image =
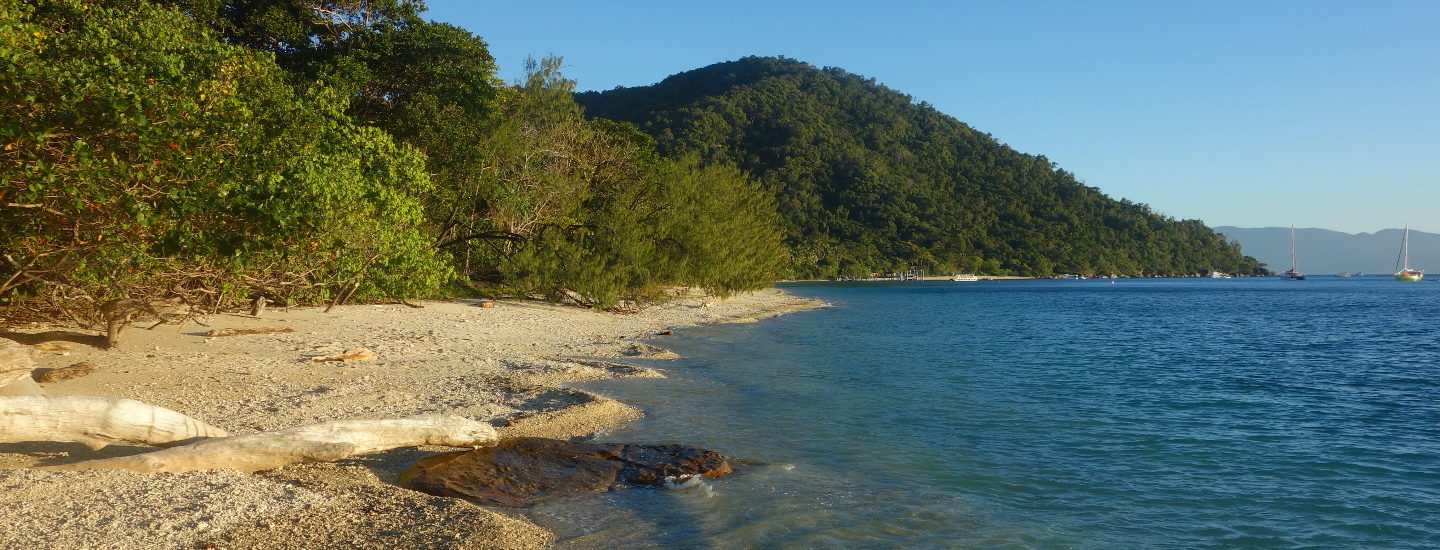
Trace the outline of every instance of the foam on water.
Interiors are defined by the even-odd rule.
[[[952,284],[794,286],[790,291],[836,304],[754,324],[694,328],[662,343],[685,358],[645,364],[667,369],[668,379],[610,381],[587,386],[648,411],[647,417],[606,436],[606,440],[697,445],[751,462],[730,478],[703,481],[696,490],[630,490],[537,507],[531,516],[562,536],[561,547],[704,548],[1244,548],[1249,547],[1440,548],[1440,299],[1440,286],[1383,280],[1314,278],[1305,282],[1271,280],[1104,281],[1034,281]]]

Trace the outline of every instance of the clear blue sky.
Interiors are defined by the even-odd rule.
[[[507,83],[518,77],[526,56],[559,55],[580,90],[647,85],[675,73],[750,55],[782,55],[820,66],[840,67],[922,100],[1021,151],[1044,155],[1110,196],[1149,204],[1159,213],[1214,225],[1318,227],[1356,233],[1409,224],[1416,229],[1440,233],[1440,0],[1322,1],[1266,0],[1181,2],[1165,0],[1099,1],[860,1],[600,2],[428,0],[427,18],[460,26],[486,39]]]

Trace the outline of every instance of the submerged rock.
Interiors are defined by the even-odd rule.
[[[429,494],[463,498],[480,504],[513,507],[529,506],[550,499],[630,485],[663,485],[695,476],[721,477],[731,473],[730,465],[723,456],[714,451],[678,445],[648,445],[578,442],[541,438],[516,438],[503,441],[495,447],[435,455],[419,461],[400,476],[400,485]]]
[[[680,357],[678,354],[660,347],[644,343],[632,343],[620,350],[621,356],[649,359],[672,359]]]

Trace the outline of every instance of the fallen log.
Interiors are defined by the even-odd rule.
[[[82,443],[94,451],[116,443],[163,446],[180,444],[200,438],[225,437],[230,434],[222,429],[172,410],[129,399],[74,395],[32,395],[0,397],[0,443],[41,441]]]
[[[177,473],[207,469],[231,469],[248,473],[276,468],[299,462],[330,461],[397,448],[430,445],[457,447],[475,447],[494,444],[497,440],[496,432],[489,424],[451,415],[424,415],[399,419],[369,420],[343,420],[237,436],[208,439],[182,446],[130,456],[92,460],[39,468],[49,470],[119,469],[145,473]]]
[[[20,380],[30,377],[35,365],[31,355],[30,348],[13,340],[0,337],[0,389]]]
[[[354,349],[348,349],[339,354],[312,357],[307,360],[311,362],[347,362],[371,360],[378,359],[378,355],[369,349],[359,348]]]
[[[256,328],[240,328],[212,329],[205,334],[206,337],[223,337],[243,335],[270,334],[292,333],[297,331],[293,328],[287,327],[260,327]]]

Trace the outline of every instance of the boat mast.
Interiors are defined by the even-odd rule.
[[[1404,230],[1402,240],[1402,247],[1400,256],[1397,260],[1397,264],[1401,265],[1400,272],[1403,273],[1409,271],[1408,262],[1408,224],[1406,224]]]

